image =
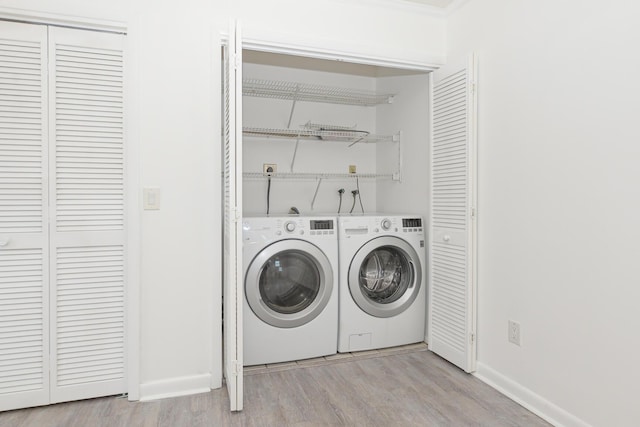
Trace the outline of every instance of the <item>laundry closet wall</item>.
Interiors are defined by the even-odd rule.
[[[248,172],[262,172],[263,163],[277,164],[277,172],[334,173],[348,174],[349,165],[356,165],[358,173],[376,173],[376,144],[363,142],[352,145],[346,141],[316,140],[301,140],[296,151],[296,139],[245,137],[243,141],[243,171]],[[341,213],[348,213],[353,206],[353,212],[373,212],[376,207],[376,179],[359,179],[362,207],[357,200],[354,206],[352,192],[358,187],[354,178],[326,179],[318,183],[316,179],[272,178],[270,193],[270,214],[280,215],[287,214],[291,206],[295,206],[302,215],[325,214],[336,214],[339,206],[339,188],[345,189],[341,209]],[[279,66],[252,64],[245,59],[243,74],[244,79],[262,79],[324,85],[369,91],[376,91],[375,81],[373,77]],[[308,122],[337,126],[356,126],[356,129],[376,133],[376,108],[313,102],[297,102],[292,116],[290,129],[301,130],[303,125]],[[250,97],[243,97],[243,124],[250,127],[286,129],[293,101]],[[268,184],[265,177],[245,179],[243,183],[243,213],[251,215],[265,215]],[[386,160],[395,167],[394,157],[392,151]],[[379,144],[397,147],[392,141]]]
[[[245,37],[273,43],[333,51],[374,58],[382,57],[413,62],[443,62],[445,52],[445,21],[443,16],[430,13],[427,9],[400,2],[392,10],[376,0],[312,1],[275,0],[268,2],[253,0],[235,1],[185,0],[178,3],[166,0],[106,0],[89,2],[81,0],[0,0],[0,7],[124,22],[128,27],[126,76],[128,80],[128,143],[139,160],[138,170],[131,170],[140,186],[129,190],[140,193],[143,187],[160,187],[160,210],[139,212],[139,239],[140,265],[131,267],[138,270],[140,282],[128,284],[139,289],[139,348],[140,360],[140,398],[147,398],[200,391],[221,385],[221,299],[220,90],[221,78],[220,33],[226,32],[230,18],[242,20]]]
[[[640,5],[636,2],[521,0],[471,0],[449,17],[448,36],[451,57],[473,50],[479,52],[479,186],[478,373],[522,402],[567,426],[636,426],[640,417],[640,370],[633,357],[640,351],[640,337],[637,304],[640,299],[639,198],[640,129],[637,124],[640,89],[636,79],[640,64],[638,52]],[[522,346],[507,342],[508,319],[520,322]]]

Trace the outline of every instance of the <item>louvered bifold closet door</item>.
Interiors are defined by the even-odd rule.
[[[50,228],[51,292],[51,402],[57,402],[122,393],[126,391],[125,346],[125,178],[123,112],[123,35],[51,27],[49,31],[50,149],[50,200],[52,215]]]
[[[431,161],[431,216],[430,249],[429,348],[436,353],[468,372],[475,370],[475,296],[474,275],[475,241],[474,237],[475,197],[475,103],[474,58],[447,65],[433,73],[433,103]]]
[[[0,411],[21,407],[47,404],[49,399],[48,359],[48,258],[47,189],[47,115],[46,70],[47,66],[46,27],[7,22],[0,22]]]
[[[224,48],[224,124],[224,234],[223,249],[224,253],[223,278],[224,285],[223,290],[224,313],[223,326],[224,365],[223,370],[232,411],[240,411],[243,407],[242,309],[243,305],[242,230],[242,70],[242,45],[238,27],[233,22],[230,26],[229,43]]]

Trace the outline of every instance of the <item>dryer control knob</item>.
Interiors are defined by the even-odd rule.
[[[293,232],[295,230],[296,226],[294,222],[287,222],[285,225],[285,230],[289,232]]]
[[[388,219],[384,219],[381,223],[381,228],[386,231],[387,229],[388,231],[391,227],[391,221]]]

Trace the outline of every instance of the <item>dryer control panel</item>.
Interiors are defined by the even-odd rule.
[[[374,233],[388,234],[413,233],[424,233],[422,217],[409,217],[387,216],[383,217],[373,217],[370,228]]]

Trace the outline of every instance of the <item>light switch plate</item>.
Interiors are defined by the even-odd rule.
[[[160,188],[143,188],[143,210],[160,210]]]

